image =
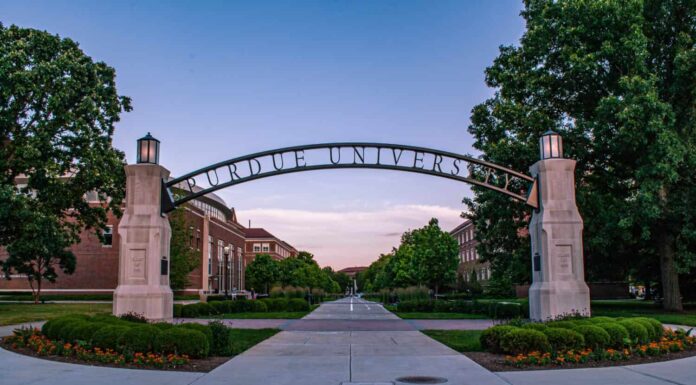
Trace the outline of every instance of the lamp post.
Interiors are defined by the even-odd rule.
[[[229,257],[230,253],[230,245],[228,244],[223,248],[224,258],[224,262],[227,269],[227,274],[230,274],[230,265],[228,257]],[[225,284],[224,273],[223,274],[223,285],[225,296],[226,298],[228,294],[228,285]],[[230,275],[228,282],[231,282],[231,277]]]
[[[531,253],[532,263],[532,284],[529,290],[530,319],[540,321],[553,319],[570,314],[590,316],[589,290],[584,280],[584,268],[582,238],[583,222],[576,204],[574,176],[576,161],[563,158],[563,144],[561,135],[553,131],[547,131],[539,139],[540,160],[530,167],[530,172],[538,181],[539,208],[533,212],[529,227],[532,247]]]

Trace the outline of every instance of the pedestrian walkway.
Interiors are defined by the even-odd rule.
[[[357,299],[348,298],[324,304],[301,320],[228,320],[235,328],[243,324],[249,327],[259,327],[265,321],[280,322],[285,330],[220,366],[209,373],[173,372],[111,368],[63,363],[19,355],[0,348],[0,376],[3,385],[65,384],[76,385],[107,384],[130,385],[150,384],[187,385],[294,385],[405,384],[397,379],[408,377],[427,381],[446,380],[447,384],[503,385],[577,385],[584,384],[621,385],[696,385],[696,357],[657,363],[618,367],[501,372],[493,373],[480,366],[475,362],[417,331],[422,328],[436,328],[431,320],[401,320],[378,304]],[[483,328],[485,320],[447,320],[471,328]],[[439,323],[442,328],[456,328],[454,324]],[[0,333],[6,329],[13,330],[17,325],[0,328]]]

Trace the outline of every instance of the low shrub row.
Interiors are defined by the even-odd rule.
[[[514,302],[496,301],[487,301],[485,302],[473,300],[438,300],[434,301],[428,300],[416,300],[412,301],[403,301],[398,303],[397,311],[402,312],[433,312],[456,313],[485,314],[494,319],[508,319],[526,317],[527,308],[522,304]]]
[[[637,345],[661,341],[665,332],[662,325],[659,321],[649,318],[640,317],[620,319],[614,319],[607,317],[598,317],[594,318],[582,318],[570,320],[553,321],[544,323],[528,323],[520,326],[504,325],[498,325],[485,330],[482,334],[480,341],[484,349],[494,353],[519,354],[527,354],[531,352],[557,352],[570,350],[587,349],[594,351],[598,351],[606,349],[621,349]]]
[[[127,321],[111,316],[96,316],[92,317],[76,316],[65,316],[46,322],[41,329],[42,335],[53,341],[61,341],[65,343],[80,343],[105,350],[112,350],[116,352],[133,354],[154,352],[164,354],[171,354],[184,355],[194,358],[201,358],[209,355],[222,356],[228,356],[232,354],[230,346],[230,329],[220,322],[212,322],[208,325],[189,323],[174,325],[166,323],[145,324]]]
[[[198,303],[185,305],[177,304],[174,305],[173,316],[177,318],[193,318],[232,313],[255,312],[288,312],[308,311],[310,307],[306,300],[298,298],[266,298],[258,300],[233,300],[215,301],[207,303]]]

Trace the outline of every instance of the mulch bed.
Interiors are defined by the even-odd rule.
[[[569,363],[562,365],[550,364],[543,366],[532,366],[518,367],[504,363],[505,356],[486,352],[464,352],[463,354],[485,368],[493,372],[508,371],[552,370],[564,369],[593,368],[619,366],[642,364],[666,361],[696,356],[696,345],[688,349],[680,352],[668,353],[656,356],[648,356],[642,357],[638,356],[634,356],[627,360],[617,361],[604,360],[604,361],[590,361],[581,364]]]
[[[74,357],[53,356],[41,356],[31,349],[26,347],[22,347],[14,348],[9,344],[3,341],[1,347],[12,352],[41,359],[66,363],[93,366],[109,367],[146,370],[173,371],[200,372],[209,372],[233,358],[234,357],[210,357],[203,359],[190,359],[190,363],[173,368],[169,367],[164,368],[160,368],[149,366],[144,366],[129,364],[121,365],[104,363],[88,361],[84,361]]]

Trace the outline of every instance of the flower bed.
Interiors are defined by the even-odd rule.
[[[504,356],[504,364],[518,368],[533,367],[593,364],[600,362],[635,361],[636,358],[658,356],[696,350],[696,338],[688,336],[686,332],[664,329],[661,323],[655,320],[641,317],[620,319],[605,317],[595,318],[579,318],[541,323],[520,323],[494,326],[484,331],[481,336],[481,345],[490,353]]]
[[[208,325],[192,324],[187,323],[178,325],[163,323],[148,324],[130,314],[123,318],[102,315],[93,317],[79,316],[65,316],[46,322],[41,329],[16,329],[14,335],[3,339],[5,346],[20,353],[49,358],[61,361],[100,364],[110,366],[158,369],[208,371],[227,360],[229,356],[236,355],[276,333],[276,329],[250,330],[252,331],[231,329],[219,322],[212,322]]]

